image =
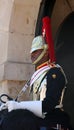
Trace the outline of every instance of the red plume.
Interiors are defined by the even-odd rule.
[[[46,42],[48,45],[49,53],[50,61],[51,63],[56,62],[55,53],[54,49],[54,45],[52,36],[51,23],[51,19],[47,16],[42,19],[43,27],[42,28],[43,32],[43,36],[45,32],[45,38]]]

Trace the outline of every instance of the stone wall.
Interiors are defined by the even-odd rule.
[[[29,80],[34,70],[34,66],[31,64],[30,55],[30,50],[31,42],[33,38],[34,34],[36,21],[37,17],[37,13],[39,8],[39,1],[36,2],[35,0],[26,0],[28,1],[23,0],[19,1],[21,0],[1,0],[0,3],[0,87],[2,91],[0,91],[0,95],[2,93],[10,93],[12,94],[11,95],[15,97],[18,94],[16,93],[12,93],[11,92],[9,88],[18,86],[18,82],[21,82],[21,85],[19,86],[23,87],[22,84],[23,81],[25,83],[26,80]],[[10,84],[10,87],[7,86],[9,86]],[[35,6],[34,4],[35,2]],[[11,80],[11,84],[10,83]]]

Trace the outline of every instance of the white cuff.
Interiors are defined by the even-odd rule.
[[[10,101],[8,103],[8,110],[9,112],[16,109],[26,109],[32,112],[36,115],[40,117],[42,117],[42,101],[24,101],[20,102]]]

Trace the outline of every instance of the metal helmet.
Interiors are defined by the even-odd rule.
[[[42,38],[44,37],[40,35],[40,36],[35,37],[32,42],[31,50],[30,53],[31,53],[39,49],[43,49],[44,51],[45,47],[48,48],[46,47],[47,45],[44,38]]]

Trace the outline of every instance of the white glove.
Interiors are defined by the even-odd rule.
[[[16,109],[16,107],[18,104],[18,102],[14,101],[8,101],[7,100],[6,105],[8,109],[8,113],[9,112]]]

